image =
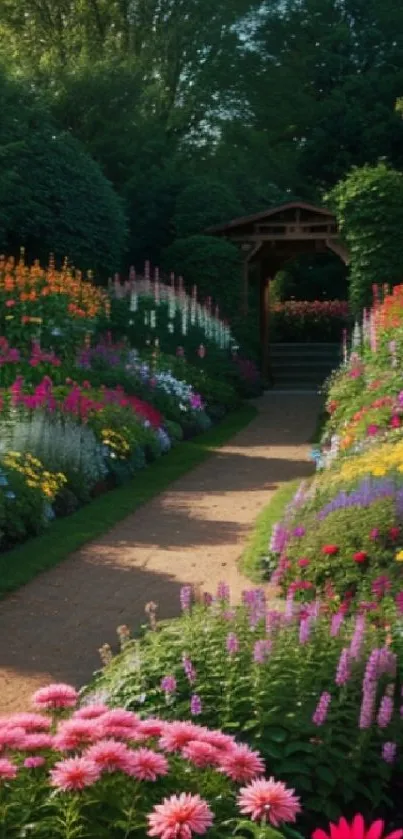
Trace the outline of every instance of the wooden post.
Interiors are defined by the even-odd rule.
[[[267,381],[270,377],[269,364],[269,316],[270,294],[270,278],[262,276],[261,281],[260,319],[261,321],[261,370],[263,379]]]

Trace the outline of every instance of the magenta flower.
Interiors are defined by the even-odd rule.
[[[239,641],[237,635],[232,632],[227,635],[226,643],[226,647],[227,651],[230,655],[236,655],[239,651]]]
[[[202,712],[202,703],[200,698],[197,694],[193,694],[191,698],[191,701],[190,708],[192,716],[197,716],[201,714]]]
[[[317,706],[312,718],[312,722],[319,727],[325,723],[331,701],[331,695],[327,692],[323,692],[320,698]]]
[[[177,687],[177,683],[175,677],[171,675],[166,675],[168,676],[163,677],[161,681],[161,689],[168,695],[175,693]]]
[[[383,745],[382,752],[382,756],[384,761],[389,764],[393,764],[396,760],[397,748],[396,743],[392,742],[387,742]]]

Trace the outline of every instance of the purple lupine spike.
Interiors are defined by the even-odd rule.
[[[237,654],[239,651],[239,641],[237,635],[232,632],[227,635],[226,643],[226,647],[227,651],[231,656]]]
[[[321,726],[325,723],[328,713],[329,708],[331,701],[331,695],[327,692],[323,692],[320,698],[317,706],[312,718],[312,722],[317,726]]]
[[[350,648],[350,654],[351,658],[357,660],[360,658],[365,632],[366,624],[365,619],[365,615],[357,615],[354,633],[351,641]]]
[[[377,724],[379,728],[386,728],[390,724],[393,714],[394,709],[394,705],[393,701],[390,696],[385,694],[382,698],[379,709],[377,717]]]
[[[190,708],[192,716],[197,716],[201,714],[202,710],[202,703],[200,698],[197,694],[193,694],[191,698],[191,701]]]
[[[342,611],[338,611],[337,613],[332,616],[330,631],[331,637],[337,637],[344,620],[344,614]]]
[[[335,679],[336,685],[341,686],[347,683],[351,675],[350,664],[350,654],[348,648],[344,648],[342,651],[340,656]]]
[[[397,747],[396,743],[392,742],[387,742],[383,744],[382,751],[382,757],[385,762],[389,764],[393,764],[395,762],[397,754]]]
[[[300,624],[299,635],[299,643],[303,645],[309,641],[311,625],[311,621],[309,617],[306,617],[301,620]]]
[[[267,639],[263,639],[255,642],[253,654],[253,658],[254,662],[259,664],[263,664],[270,653],[272,648],[272,642]]]
[[[180,600],[182,611],[186,612],[190,611],[192,601],[192,597],[193,593],[192,586],[186,585],[181,587],[180,594]]]

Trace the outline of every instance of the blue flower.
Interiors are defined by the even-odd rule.
[[[5,494],[5,497],[10,500],[14,500],[16,497],[15,493],[11,491],[7,491]]]

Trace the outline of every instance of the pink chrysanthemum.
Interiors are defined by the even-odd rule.
[[[55,683],[42,688],[37,691],[33,694],[32,701],[34,705],[39,708],[51,710],[75,707],[78,699],[78,694],[74,687],[61,683]]]
[[[213,814],[207,803],[198,795],[183,793],[179,796],[172,795],[169,799],[165,798],[162,804],[156,805],[148,817],[149,826],[148,835],[152,837],[161,837],[161,839],[191,839],[192,833],[203,835],[213,823]]]
[[[24,729],[19,727],[4,727],[0,729],[0,750],[5,747],[18,748],[26,735]]]
[[[249,816],[255,821],[268,820],[273,826],[278,827],[281,822],[294,822],[297,814],[301,809],[299,798],[294,795],[294,790],[286,787],[284,783],[275,781],[272,777],[267,779],[254,779],[248,786],[241,788],[237,801],[241,813]]]
[[[67,751],[75,749],[79,747],[93,743],[100,739],[100,733],[97,720],[70,719],[60,723],[58,727],[57,733],[54,738],[54,748],[60,751]]]
[[[40,756],[32,756],[25,759],[23,764],[25,768],[38,768],[44,765],[45,763],[45,758],[44,758]]]
[[[106,772],[125,771],[129,761],[131,753],[125,744],[115,740],[111,739],[109,740],[103,740],[91,746],[85,753],[85,757],[99,767],[101,771]]]
[[[160,739],[159,744],[161,748],[169,752],[173,752],[181,750],[186,744],[192,740],[198,739],[199,727],[187,722],[173,722],[165,724],[162,736]]]
[[[73,715],[73,719],[78,719],[89,720],[96,719],[100,717],[109,711],[108,707],[106,705],[99,703],[101,704],[94,704],[83,707],[75,711]]]
[[[22,751],[35,751],[44,749],[48,749],[52,748],[53,744],[53,738],[51,734],[43,733],[37,733],[27,734],[22,740],[19,747]]]
[[[145,720],[140,721],[138,728],[139,735],[143,735],[144,739],[147,739],[153,737],[160,737],[164,729],[164,725],[163,721],[157,718],[150,718]]]
[[[209,743],[197,740],[189,742],[183,749],[182,752],[183,757],[189,760],[195,765],[199,767],[212,766],[218,766],[223,754],[216,748]]]
[[[352,821],[350,825],[345,818],[341,818],[338,824],[330,824],[330,834],[333,839],[383,839],[402,839],[403,835],[403,830],[398,829],[383,837],[385,825],[381,819],[373,822],[367,830],[366,828],[363,816],[361,814],[357,814]],[[312,835],[312,839],[329,839],[329,835],[322,829],[316,829]]]
[[[150,749],[144,748],[140,748],[131,753],[130,762],[126,769],[127,774],[140,780],[156,781],[159,776],[163,776],[168,774],[169,768],[168,762],[164,756],[157,753]]]
[[[139,717],[132,712],[121,709],[108,710],[108,711],[96,719],[98,724],[101,736],[105,738],[109,737],[126,740],[135,740],[137,734],[139,722]]]
[[[51,786],[67,791],[70,790],[80,790],[92,785],[100,778],[100,771],[99,767],[85,757],[75,757],[56,763],[50,774],[50,779]]]
[[[233,780],[237,782],[249,781],[264,774],[265,768],[264,762],[259,753],[250,749],[247,745],[242,744],[235,746],[229,751],[222,756],[220,763],[221,771]]]
[[[17,767],[9,760],[5,758],[0,758],[0,782],[4,780],[12,780],[16,777],[17,773]]]
[[[45,731],[49,731],[51,724],[51,720],[42,714],[21,712],[22,713],[16,713],[9,717],[0,717],[0,728],[9,726],[13,727],[22,728],[27,732]]]
[[[198,738],[200,741],[208,743],[212,746],[220,750],[225,751],[231,750],[236,744],[235,738],[218,730],[212,730],[206,729],[199,732]]]

